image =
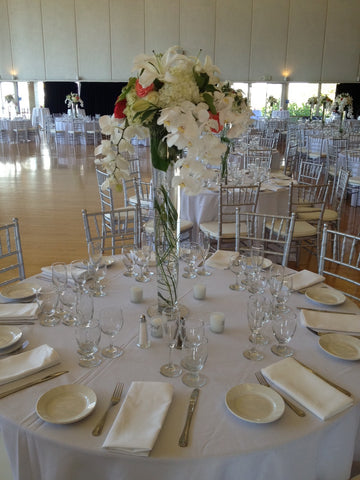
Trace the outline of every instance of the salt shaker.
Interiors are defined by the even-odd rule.
[[[145,349],[150,347],[150,343],[148,335],[147,324],[146,318],[144,314],[140,315],[139,324],[139,334],[137,346],[140,348]]]

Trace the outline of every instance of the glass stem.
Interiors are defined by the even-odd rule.
[[[172,352],[174,347],[173,346],[169,346],[169,360],[168,364],[171,369],[173,366],[172,356]]]

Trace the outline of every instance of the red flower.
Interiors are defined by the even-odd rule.
[[[219,113],[214,114],[210,112],[209,111],[209,115],[210,119],[216,120],[218,124],[218,128],[217,129],[211,128],[211,131],[214,133],[218,133],[223,129],[223,125],[222,127],[219,120]]]
[[[148,87],[145,88],[141,86],[141,85],[138,79],[136,81],[135,88],[137,95],[142,98],[143,97],[144,97],[154,89],[154,84],[152,84]]]
[[[115,103],[114,112],[114,117],[118,119],[125,118],[124,110],[126,107],[126,100],[120,100]]]

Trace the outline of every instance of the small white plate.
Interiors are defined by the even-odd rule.
[[[39,288],[39,285],[31,282],[22,282],[15,284],[11,284],[5,287],[1,291],[1,295],[10,301],[20,301],[29,300],[35,297],[34,288]]]
[[[270,259],[264,258],[263,257],[263,262],[262,269],[267,269],[272,265],[272,261]],[[252,264],[252,259],[250,255],[247,260],[247,263],[250,267]]]
[[[97,399],[94,391],[85,385],[70,384],[56,387],[43,394],[39,399],[36,406],[36,411],[40,418],[47,422],[57,424],[67,424],[76,422],[82,419],[91,413],[95,407]]]
[[[22,331],[18,328],[14,326],[7,326],[3,325],[1,326],[0,327],[0,348],[1,350],[9,347],[13,345],[20,340],[20,339],[22,335]]]
[[[344,294],[332,288],[329,288],[323,285],[316,285],[312,287],[305,290],[305,296],[309,299],[317,303],[324,305],[334,306],[343,304],[345,302],[346,298]]]
[[[239,418],[252,423],[269,423],[275,421],[283,415],[285,407],[284,401],[278,393],[268,387],[256,384],[241,384],[232,388],[227,392],[225,402],[229,411]]]
[[[319,344],[321,348],[332,356],[346,360],[360,360],[360,340],[352,336],[343,334],[331,333],[330,334],[322,335],[319,339]]]

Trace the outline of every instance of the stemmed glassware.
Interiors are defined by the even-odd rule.
[[[184,356],[181,362],[182,367],[188,371],[188,373],[184,374],[181,381],[186,385],[193,388],[204,386],[207,382],[206,376],[200,373],[204,366],[208,355],[208,339],[204,336],[194,342],[188,339],[185,340],[183,346]]]
[[[279,344],[271,346],[271,351],[276,355],[283,357],[288,357],[294,354],[293,350],[289,347],[287,345],[294,335],[296,330],[297,322],[297,318],[296,313],[290,310],[285,311],[279,311],[273,316],[272,323],[272,328],[274,336]]]
[[[82,319],[89,321],[93,319],[94,313],[94,300],[92,294],[89,292],[84,291],[80,291],[77,296],[76,311],[76,324]]]
[[[255,273],[259,273],[262,268],[264,260],[264,245],[262,244],[255,244],[251,246],[251,262],[253,267],[255,271]]]
[[[209,253],[210,247],[210,238],[201,231],[200,230],[199,237],[199,244],[201,249],[202,263],[202,268],[198,268],[197,270],[197,274],[201,276],[208,276],[212,275],[212,272],[208,271],[206,268],[206,263],[205,263]]]
[[[66,287],[67,283],[67,265],[63,262],[57,262],[52,264],[51,268],[52,270],[52,282],[55,287],[57,291],[57,298],[54,315],[60,319],[63,317],[63,312],[61,307],[60,296],[62,292]]]
[[[107,271],[107,266],[104,264],[100,264],[97,268],[97,269],[94,280],[93,289],[93,294],[95,297],[106,296],[106,293],[104,289],[105,287],[103,282],[106,277]]]
[[[80,260],[73,260],[70,265],[70,270],[71,276],[74,281],[76,285],[76,289],[77,293],[85,291],[87,292],[91,290],[90,286],[92,278],[91,268],[89,271],[89,259],[82,259]]]
[[[263,359],[264,355],[258,350],[257,351],[256,345],[263,344],[263,338],[264,338],[261,334],[261,329],[263,325],[265,312],[262,307],[261,297],[257,295],[251,295],[248,301],[247,308],[247,314],[248,322],[251,333],[249,339],[253,346],[243,352],[244,357],[250,360],[254,360],[258,361]]]
[[[292,276],[284,277],[281,288],[278,293],[276,299],[277,300],[276,309],[278,311],[286,312],[289,310],[287,306],[287,303],[292,292],[293,280]]]
[[[230,264],[230,268],[231,272],[235,274],[235,283],[229,285],[229,288],[236,291],[240,291],[245,290],[245,286],[240,282],[239,281],[240,274],[244,273],[247,267],[247,257],[244,255],[240,254],[233,257],[231,257]]]
[[[146,274],[146,271],[148,263],[150,259],[150,255],[149,255],[148,251],[141,248],[134,248],[132,251],[135,259],[136,265],[140,266],[140,273],[136,275],[135,280],[142,283],[146,283],[151,280],[150,276]]]
[[[99,355],[97,355],[99,342],[101,337],[101,330],[99,321],[96,319],[87,319],[82,316],[78,321],[75,327],[75,336],[78,346],[78,351],[80,355],[79,365],[85,367],[93,367],[97,366],[101,363],[101,359]]]
[[[199,244],[194,242],[184,242],[180,248],[180,255],[183,261],[188,264],[188,269],[181,275],[185,278],[192,279],[197,277],[196,266],[201,258],[201,249]]]
[[[91,264],[96,267],[101,264],[102,256],[102,251],[101,242],[99,241],[92,241],[88,243],[88,249],[89,259]]]
[[[178,342],[179,338],[178,338],[181,333],[180,322],[180,314],[179,310],[175,307],[166,307],[162,313],[162,318],[163,338],[167,341],[169,348],[169,360],[167,364],[161,366],[160,371],[161,374],[167,377],[177,377],[181,375],[182,371],[181,367],[173,362],[172,357],[172,353],[175,347]]]
[[[273,296],[276,301],[280,291],[281,290],[284,278],[284,267],[280,265],[272,264],[269,270],[269,274],[268,283],[271,295]]]
[[[123,247],[122,250],[122,260],[126,268],[126,270],[123,274],[124,276],[129,277],[136,277],[137,273],[133,270],[135,270],[135,260],[134,256],[133,247]]]
[[[76,324],[77,320],[76,315],[77,297],[77,293],[71,285],[67,284],[67,285],[64,289],[60,294],[60,301],[62,305],[63,314],[63,318],[62,323],[68,326],[72,326]]]
[[[110,342],[108,346],[102,349],[101,354],[108,358],[115,358],[121,356],[124,352],[122,348],[113,344],[113,339],[120,331],[123,326],[124,321],[122,309],[118,308],[107,307],[101,310],[99,314],[100,324],[102,333],[106,335],[110,336]]]

